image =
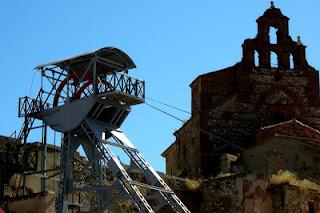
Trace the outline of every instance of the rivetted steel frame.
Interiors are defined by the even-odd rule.
[[[19,108],[24,109],[19,116],[27,116],[33,119],[39,119],[44,121],[44,126],[48,126],[63,133],[61,144],[60,181],[59,194],[57,200],[57,211],[65,213],[72,207],[82,207],[92,212],[103,212],[112,202],[123,199],[131,199],[139,211],[148,213],[156,211],[165,205],[169,205],[177,212],[190,212],[162,179],[143,158],[138,151],[118,128],[125,118],[130,110],[130,105],[144,103],[145,82],[127,76],[128,71],[126,66],[93,54],[90,62],[84,71],[74,70],[66,62],[63,66],[53,65],[40,66],[41,78],[41,88],[36,99],[25,97],[19,100]],[[66,105],[84,106],[80,102],[91,103],[94,98],[95,104],[92,109],[92,113],[84,118],[77,127],[71,129],[58,127],[59,124],[45,118],[48,115],[61,113]],[[148,183],[142,183],[132,180],[117,158],[112,153],[110,146],[114,146],[123,150],[131,160],[145,175]],[[79,170],[73,168],[72,158],[79,145],[83,147],[89,162]],[[138,186],[155,192],[147,199],[156,200],[157,205],[152,207],[140,192]],[[108,121],[104,122],[96,119],[101,115],[102,111],[114,107],[113,117]],[[114,72],[103,74],[97,72],[97,62],[114,68]],[[106,168],[115,179],[110,186],[105,186],[106,176],[101,170]],[[71,199],[69,195],[75,193],[82,194],[78,203]],[[109,138],[101,138],[104,133]],[[114,191],[120,192],[114,196]],[[106,139],[113,138],[114,142]],[[49,85],[49,90],[44,89]],[[60,120],[61,126],[64,121]]]
[[[133,198],[128,191],[127,186],[121,181],[117,183],[112,187],[102,187],[102,183],[101,164],[106,163],[106,159],[115,158],[110,149],[105,150],[100,147],[100,151],[95,148],[103,143],[94,143],[94,139],[90,138],[90,140],[82,140],[81,144],[85,151],[89,161],[75,177],[71,179],[71,171],[72,169],[70,165],[72,155],[76,150],[79,145],[80,137],[74,135],[81,134],[68,132],[63,134],[64,136],[61,145],[61,161],[60,165],[61,183],[59,188],[60,192],[57,201],[58,212],[67,212],[70,205],[78,205],[80,204],[73,203],[68,199],[68,195],[73,192],[81,192],[86,194],[93,192],[87,201],[82,200],[82,206],[86,203],[88,203],[87,207],[90,211],[101,212],[108,206],[111,198],[111,189],[124,189],[127,193],[121,196],[119,194],[117,198],[112,200]],[[83,75],[78,76],[80,84],[85,79],[91,67],[93,72],[92,79],[93,89],[89,95],[96,96],[102,93],[109,92],[116,90],[133,95],[143,101],[144,97],[144,82],[138,80],[122,74],[113,73],[107,76],[103,80],[97,77],[97,63],[102,63],[109,66],[113,66],[117,70],[123,70],[127,73],[122,66],[118,65],[114,66],[114,64],[107,60],[99,57],[93,57],[85,71],[80,73]],[[95,179],[96,186],[83,186],[79,188],[74,186],[83,173],[86,173],[90,167],[93,167],[94,177],[99,177]],[[152,209],[140,193],[136,186],[131,187],[135,192],[135,194],[139,193],[139,199],[132,199],[138,203],[143,200],[144,205],[150,210],[152,211]],[[82,87],[77,85],[77,87],[73,92],[74,94],[70,94],[70,86],[67,81],[67,92],[66,90],[67,99],[72,99],[72,97]],[[66,65],[67,71],[66,77],[69,81],[68,77],[79,72],[74,72]],[[89,134],[83,126],[81,130],[85,132],[87,137],[89,138]],[[109,199],[102,195],[102,193],[106,194],[109,193]],[[56,82],[52,82],[53,88],[57,86],[57,80]],[[53,94],[53,89],[48,94],[48,96]],[[60,104],[56,102],[53,100],[54,105]],[[142,211],[138,204],[136,207]],[[64,82],[59,78],[59,83]],[[51,67],[49,71],[54,71]],[[104,156],[108,153],[109,157]],[[46,74],[42,76],[48,77]],[[81,86],[89,86],[85,84]]]

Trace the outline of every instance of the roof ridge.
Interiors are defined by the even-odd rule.
[[[296,123],[313,131],[317,133],[318,134],[320,134],[320,131],[306,124],[305,124],[302,122],[294,118],[293,119],[286,121],[271,125],[263,127],[261,127],[261,130],[269,129],[282,125],[292,123],[296,122],[294,123]]]
[[[275,124],[270,125],[263,127],[259,128],[262,130],[268,129],[278,126],[285,124],[287,124],[292,122],[296,119],[292,119],[287,121],[286,121]]]

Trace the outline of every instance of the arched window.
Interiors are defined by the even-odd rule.
[[[271,52],[270,55],[270,62],[271,68],[278,68],[278,57],[276,53],[275,52]]]
[[[258,51],[255,50],[254,53],[254,61],[255,67],[259,67],[259,55]]]
[[[294,61],[293,56],[294,55],[290,54],[289,61],[290,65],[290,69],[294,69]]]
[[[271,44],[277,44],[277,29],[273,27],[270,27],[269,32],[270,45]]]

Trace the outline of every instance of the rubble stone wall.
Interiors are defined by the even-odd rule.
[[[313,212],[320,212],[320,198],[319,191],[313,189],[307,188],[302,189],[296,186],[287,184],[271,185],[270,184],[267,177],[264,173],[249,173],[245,174],[218,178],[212,178],[204,180],[201,180],[201,185],[197,191],[190,191],[184,184],[186,180],[180,179],[171,179],[168,183],[175,191],[184,203],[192,212],[209,213],[266,213]]]

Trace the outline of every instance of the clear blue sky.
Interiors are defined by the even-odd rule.
[[[257,29],[255,20],[270,6],[270,2],[262,0],[252,0],[240,1],[236,0],[214,1],[163,0],[159,1],[143,0],[136,1],[130,0],[89,1],[71,0],[57,0],[53,1],[45,0],[2,0],[0,6],[0,66],[0,95],[1,99],[0,112],[0,134],[9,135],[15,130],[20,128],[23,121],[17,118],[17,105],[18,97],[28,95],[35,65],[106,46],[113,46],[124,50],[134,61],[138,68],[131,72],[132,76],[146,80],[146,95],[151,97],[190,111],[191,95],[189,85],[197,75],[233,65],[241,59],[241,45],[244,39],[254,37]],[[165,148],[174,141],[173,132],[180,127],[181,123],[156,111],[145,105],[139,105],[134,107],[122,128],[147,160],[158,170],[164,171],[165,165],[164,159],[160,155]],[[307,57],[310,64],[316,68],[320,67],[319,55],[320,51],[320,30],[319,26],[320,14],[320,2],[316,0],[301,1],[293,0],[275,1],[275,6],[281,8],[283,13],[290,18],[290,31],[293,38],[300,35],[303,42],[307,47]],[[162,107],[182,119],[187,120],[188,115]],[[37,76],[34,81],[31,94],[35,94],[39,84]]]

